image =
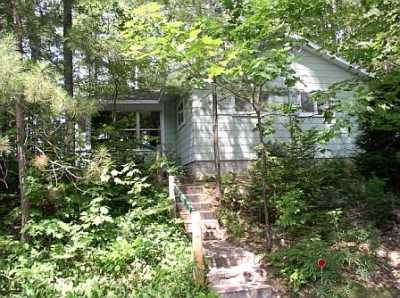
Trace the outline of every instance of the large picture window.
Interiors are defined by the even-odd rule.
[[[156,148],[156,146],[160,144],[161,139],[160,126],[160,111],[124,112],[117,112],[117,122],[113,124],[112,113],[109,111],[102,111],[92,118],[92,144],[99,145],[109,142],[113,146],[123,145],[127,148],[133,149],[136,148]]]

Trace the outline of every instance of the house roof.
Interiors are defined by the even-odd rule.
[[[350,63],[350,62],[343,58],[329,53],[317,44],[306,39],[298,35],[290,35],[294,40],[300,42],[300,46],[301,48],[318,56],[325,60],[330,62],[345,70],[352,72],[352,73],[362,77],[370,77],[369,73],[364,69],[358,65]]]
[[[158,90],[135,90],[130,94],[128,95],[121,98],[121,99],[129,101],[152,101],[157,102],[155,101],[160,101],[161,96],[161,92]]]
[[[162,96],[161,92],[158,90],[134,90],[128,95],[119,95],[118,98],[118,104],[159,104]],[[103,104],[112,104],[113,100],[112,96],[107,96],[102,99]]]

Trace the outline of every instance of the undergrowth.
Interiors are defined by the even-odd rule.
[[[261,179],[265,179],[268,187],[269,209],[269,217],[272,221],[275,239],[273,252],[266,255],[265,261],[269,263],[274,273],[284,279],[288,287],[293,293],[316,297],[359,297],[357,293],[368,293],[367,286],[371,273],[377,268],[376,250],[380,242],[381,229],[391,223],[392,210],[399,205],[399,198],[387,190],[384,180],[375,177],[364,179],[350,160],[323,160],[314,158],[319,147],[311,132],[298,131],[295,140],[291,143],[275,143],[270,145],[270,154],[268,162],[268,177],[260,176],[260,163],[256,162],[248,175],[242,176],[233,173],[224,177],[224,193],[222,198],[219,218],[226,227],[232,239],[238,241],[245,236],[252,242],[263,238],[264,211],[261,196]],[[318,265],[318,259],[326,260],[326,267],[321,270]]]
[[[29,196],[32,206],[31,218],[26,230],[30,238],[29,242],[22,242],[16,239],[18,222],[20,212],[18,208],[9,211],[1,221],[2,228],[0,236],[0,296],[9,297],[211,297],[206,288],[199,288],[194,284],[192,276],[193,268],[190,245],[180,224],[170,216],[170,208],[171,204],[162,188],[145,176],[133,162],[117,166],[110,160],[110,156],[103,152],[103,156],[94,160],[95,164],[89,164],[86,168],[85,178],[75,183],[61,182],[54,184],[44,172],[31,172],[28,178]]]

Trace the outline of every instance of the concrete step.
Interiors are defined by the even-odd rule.
[[[183,185],[178,185],[179,188],[183,193],[188,194],[202,194],[204,190],[203,185],[195,184],[185,184]]]
[[[212,220],[210,219],[216,220],[217,218],[216,213],[213,211],[200,211],[200,215],[201,219],[208,220]],[[190,215],[189,211],[185,210],[182,210],[178,212],[182,218],[189,218],[190,216]]]
[[[277,297],[274,292],[272,287],[263,283],[258,283],[256,284],[247,285],[229,286],[217,286],[212,288],[219,294],[219,297],[224,298],[268,298]]]
[[[205,241],[203,244],[205,250],[209,252],[209,255],[224,256],[246,255],[246,254],[250,253],[245,247],[241,247],[237,246],[226,240],[224,241]]]
[[[195,203],[192,202],[192,207],[196,210],[203,211],[207,211],[212,209],[213,207],[214,206],[210,203],[197,202]],[[177,206],[178,210],[186,210],[186,207],[182,204],[184,203],[177,203]]]
[[[225,234],[221,233],[221,234],[216,233],[212,233],[206,232],[207,233],[203,233],[202,238],[203,241],[216,240],[224,240],[226,238]],[[192,233],[191,228],[187,228],[186,231],[188,235],[189,239],[190,238],[192,237]]]
[[[226,235],[224,231],[220,230],[205,230],[203,233],[203,241],[218,240],[224,240],[226,237]]]
[[[257,260],[257,258],[252,254],[246,253],[248,254],[238,255],[225,256],[215,255],[208,255],[208,254],[207,250],[205,253],[207,262],[210,269],[227,268],[239,266],[245,266],[256,264]]]
[[[185,194],[190,202],[193,204],[196,203],[210,203],[210,201],[206,195],[202,194]]]
[[[205,230],[210,230],[210,227],[217,227],[215,226],[219,225],[218,220],[214,219],[203,219],[202,222],[202,230],[207,231]],[[184,223],[186,229],[187,228],[191,229],[191,222],[189,217],[188,216],[182,219]]]
[[[209,269],[207,276],[210,286],[223,298],[264,298],[275,297],[272,287],[267,284],[267,275],[265,270],[258,265],[258,257],[254,254],[246,247],[241,247],[233,244],[226,240],[226,234],[225,229],[221,227],[218,221],[214,205],[216,203],[214,198],[212,189],[205,187],[201,184],[184,184],[179,186],[182,191],[191,203],[193,209],[200,211],[202,236],[205,259]],[[178,202],[177,207],[180,216],[185,224],[185,228],[190,237],[192,230],[190,214],[182,202]]]
[[[211,203],[210,199],[206,196],[202,194],[188,194],[190,195],[186,195],[188,201],[193,205],[193,204],[202,203]],[[183,202],[179,200],[178,196],[177,198],[177,204],[182,204],[183,208],[184,207]]]
[[[267,279],[265,270],[256,265],[253,264],[253,266],[249,265],[245,265],[233,266],[226,268],[211,268],[208,274],[207,274],[209,282],[213,287],[230,287],[242,285],[247,286],[254,284],[266,283]]]

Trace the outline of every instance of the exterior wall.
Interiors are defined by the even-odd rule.
[[[306,91],[321,90],[327,89],[331,85],[334,83],[349,79],[355,78],[355,75],[350,72],[343,69],[333,63],[329,62],[322,58],[306,50],[302,50],[302,52],[298,54],[299,60],[293,63],[293,67],[296,72],[301,78],[300,82],[297,82],[297,87]]]
[[[235,111],[233,99],[226,99],[219,107],[219,127],[220,153],[222,164],[227,163],[226,170],[231,165],[237,165],[241,160],[243,165],[238,168],[246,168],[249,160],[254,160],[256,156],[254,149],[258,137],[255,130],[256,118]],[[192,158],[185,159],[193,162],[189,168],[200,173],[209,171],[213,169],[212,163],[213,157],[211,95],[209,90],[196,90],[192,94],[192,146],[191,150]],[[299,55],[299,59],[292,65],[301,80],[294,88],[307,92],[327,89],[331,84],[345,80],[355,78],[354,74],[304,49]],[[349,157],[357,150],[353,141],[358,130],[354,129],[350,135],[345,131],[338,137],[330,141],[326,146],[327,152],[322,157]],[[285,126],[286,118],[280,118],[274,122],[276,133],[267,139],[271,140],[289,141],[290,137],[289,133]],[[302,127],[324,129],[334,124],[326,124],[321,116],[303,117]],[[282,102],[286,98],[274,96],[271,100],[275,102]],[[338,95],[345,99],[351,99],[351,93]],[[203,165],[198,164],[203,161]],[[335,115],[339,118],[340,114]]]
[[[169,101],[163,103],[163,105],[164,133],[163,151],[172,156],[176,156],[176,137],[177,133],[176,128],[177,130],[176,119],[176,106],[175,101]]]
[[[208,177],[214,173],[215,169],[213,161],[194,161],[184,166],[189,174],[193,177],[197,179],[202,179]],[[225,161],[221,162],[221,171],[224,173],[231,173],[229,172],[242,173],[248,171],[251,165],[252,161],[248,160],[249,161],[241,160],[233,160],[229,161]]]
[[[175,102],[175,104],[169,104],[175,111],[175,116],[176,138],[176,157],[181,164],[185,165],[192,161],[193,161],[193,122],[192,117],[193,113],[192,108],[192,102],[191,98],[187,99],[187,97],[184,101],[184,116],[185,120],[182,126],[178,127],[176,119],[176,111],[178,103],[179,102]]]
[[[233,114],[234,108],[229,101],[219,106],[219,126],[220,156],[221,160],[252,160],[256,158],[254,150],[257,140],[257,136],[254,131],[255,124],[254,119],[247,117],[238,117]],[[193,134],[194,138],[193,147],[193,159],[197,161],[200,160],[213,160],[213,138],[212,125],[213,123],[211,105],[211,94],[206,90],[196,90],[193,96]]]

